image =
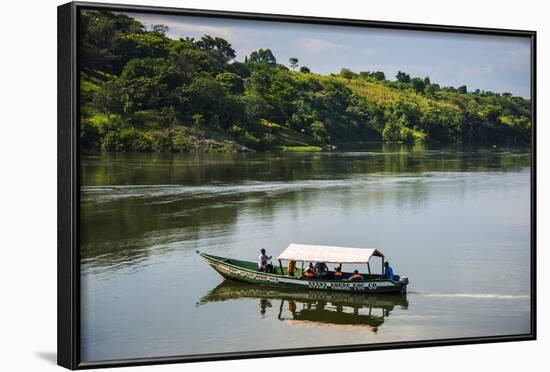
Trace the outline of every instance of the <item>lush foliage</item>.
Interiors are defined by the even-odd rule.
[[[299,65],[299,57],[291,57],[288,62],[290,69],[279,63],[269,48],[253,52],[242,62],[235,61],[236,53],[229,41],[206,35],[199,40],[189,38],[174,40],[166,37],[167,27],[160,25],[147,28],[127,15],[106,12],[88,11],[81,16],[81,142],[84,149],[111,151],[146,151],[235,150],[245,147],[257,150],[298,148],[309,149],[345,142],[399,142],[526,143],[530,141],[530,101],[507,93],[468,92],[466,87],[441,87],[426,78],[413,77],[399,70],[395,81],[388,81],[382,71],[356,73],[344,67],[339,74],[327,76],[312,73],[308,67]]]

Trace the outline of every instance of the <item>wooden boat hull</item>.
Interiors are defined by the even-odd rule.
[[[274,273],[265,273],[251,268],[252,263],[215,256],[199,252],[199,254],[211,267],[223,277],[227,279],[249,283],[274,287],[302,289],[306,290],[337,291],[341,291],[359,293],[405,293],[406,289],[406,284],[398,281],[382,278],[354,282],[350,281],[342,281],[298,278]],[[243,263],[249,264],[248,267],[243,267]]]

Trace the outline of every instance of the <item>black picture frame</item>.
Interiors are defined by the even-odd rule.
[[[71,2],[58,7],[58,252],[58,277],[57,356],[59,365],[71,369],[130,366],[267,357],[330,353],[452,345],[459,345],[532,340],[536,339],[536,110],[536,32],[532,31],[406,23],[266,14],[145,6],[121,5],[81,2]],[[218,353],[196,355],[112,360],[103,362],[82,363],[80,357],[80,273],[79,250],[79,77],[78,55],[79,51],[78,16],[80,10],[95,10],[126,11],[134,12],[251,20],[261,20],[308,24],[329,25],[456,33],[501,36],[511,36],[529,38],[531,42],[531,100],[532,106],[531,179],[531,332],[527,334],[468,338],[438,339],[423,341],[394,342],[359,345],[349,345],[242,352]]]

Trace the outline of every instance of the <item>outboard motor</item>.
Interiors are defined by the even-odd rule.
[[[401,277],[399,280],[399,285],[401,292],[402,295],[406,295],[407,290],[407,286],[409,283],[408,277]]]

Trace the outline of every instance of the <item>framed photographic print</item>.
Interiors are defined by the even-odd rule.
[[[535,87],[535,32],[479,28],[90,3],[70,3],[58,7],[58,364],[71,369],[491,342],[529,340],[536,338]]]

